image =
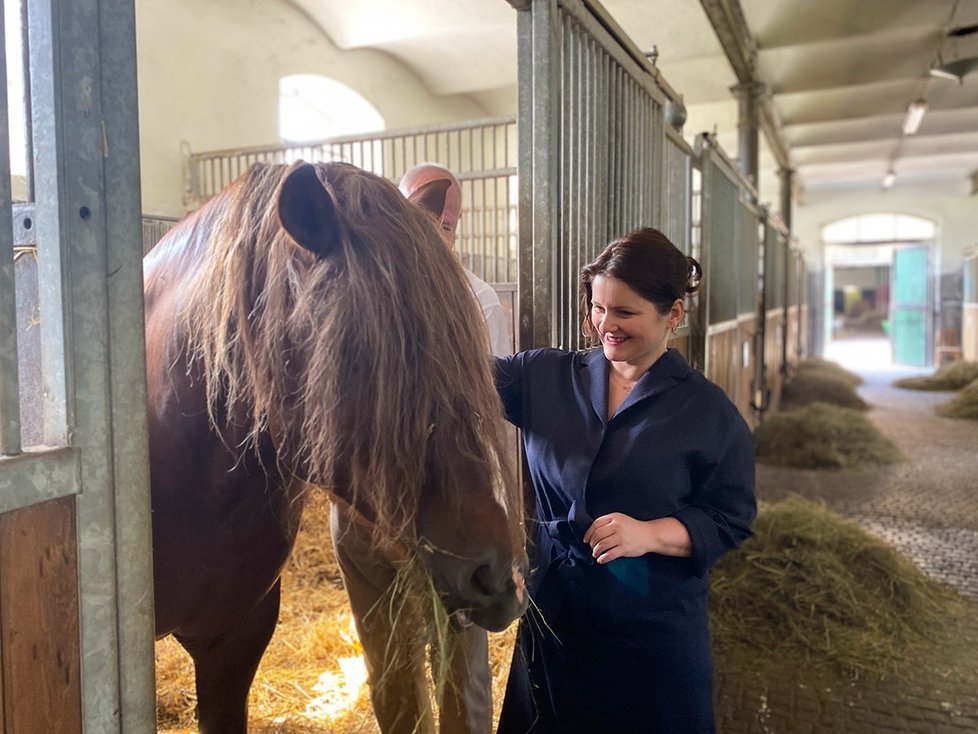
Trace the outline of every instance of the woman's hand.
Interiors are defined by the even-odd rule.
[[[601,564],[607,563],[620,557],[636,557],[652,552],[671,556],[688,557],[692,551],[691,541],[686,527],[674,517],[667,517],[646,521],[640,521],[622,513],[612,513],[596,518],[584,535],[584,541],[592,547],[592,556]]]

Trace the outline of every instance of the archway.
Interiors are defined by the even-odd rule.
[[[849,358],[878,363],[920,367],[930,366],[933,360],[934,326],[933,315],[937,292],[934,274],[937,254],[935,223],[924,218],[894,213],[875,213],[849,217],[824,226],[822,234],[825,256],[826,287],[825,298],[826,351],[843,361]]]

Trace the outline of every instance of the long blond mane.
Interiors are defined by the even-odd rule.
[[[190,356],[203,372],[210,414],[218,430],[223,416],[236,416],[253,445],[270,433],[279,451],[279,464],[312,484],[342,488],[358,503],[366,498],[386,539],[411,537],[424,479],[459,484],[453,499],[463,503],[466,488],[452,470],[452,457],[476,457],[508,512],[521,514],[520,495],[514,479],[482,319],[460,266],[441,240],[434,220],[404,198],[391,183],[345,164],[318,164],[315,171],[333,197],[342,225],[338,252],[321,259],[296,245],[281,227],[275,206],[288,166],[257,164],[206,206],[200,221],[214,225],[194,227],[192,237],[207,239],[195,245],[206,248],[182,308]],[[430,456],[447,465],[430,467]]]

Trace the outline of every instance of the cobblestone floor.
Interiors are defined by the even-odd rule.
[[[873,407],[868,416],[904,453],[908,461],[884,469],[842,472],[799,470],[758,465],[758,495],[771,502],[791,493],[822,500],[833,510],[852,518],[911,558],[925,573],[958,589],[965,597],[974,601],[974,610],[950,630],[952,642],[932,651],[934,660],[890,681],[851,681],[802,669],[788,661],[764,661],[761,653],[756,666],[728,665],[718,658],[718,728],[724,734],[803,734],[912,732],[922,734],[978,732],[978,422],[943,418],[933,413],[933,406],[950,398],[952,394],[893,389],[892,381],[911,372],[869,362],[864,369],[854,368],[866,381],[858,391]]]

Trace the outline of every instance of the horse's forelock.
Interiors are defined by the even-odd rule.
[[[226,398],[247,407],[253,439],[277,425],[297,443],[286,448],[304,479],[330,486],[342,475],[350,486],[337,489],[369,504],[389,542],[412,532],[432,441],[446,442],[438,454],[475,456],[486,467],[485,476],[468,477],[459,486],[488,481],[511,496],[501,497],[507,507],[520,505],[502,431],[482,318],[456,258],[445,246],[433,220],[403,198],[393,184],[349,166],[320,163],[318,172],[334,199],[345,230],[338,255],[320,261],[292,243],[278,225],[274,205],[286,167],[253,167],[227,195],[226,212],[188,301],[187,312],[197,354],[206,369],[210,406]],[[285,431],[285,425],[302,415],[301,430]]]

